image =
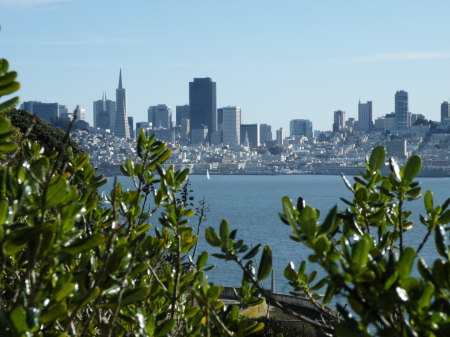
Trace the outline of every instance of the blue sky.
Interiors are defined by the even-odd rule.
[[[127,1],[81,0],[0,0],[0,56],[9,59],[12,69],[17,70],[22,87],[20,94],[22,100],[36,100],[66,104],[72,110],[77,104],[86,109],[88,121],[92,121],[92,101],[100,99],[104,91],[114,100],[120,67],[128,97],[128,113],[137,121],[146,121],[148,106],[159,104],[179,105],[188,103],[188,82],[195,77],[210,77],[217,82],[218,107],[235,104],[242,108],[244,123],[269,123],[275,128],[288,127],[290,119],[303,118],[312,120],[314,129],[326,130],[331,128],[333,111],[340,109],[346,111],[346,117],[357,117],[357,101],[373,100],[374,118],[394,111],[394,95],[396,90],[408,90],[410,111],[424,114],[428,119],[438,120],[441,102],[450,98],[450,42],[449,25],[450,1],[393,0],[317,0],[313,1],[287,0],[273,1],[255,0],[131,0]]]

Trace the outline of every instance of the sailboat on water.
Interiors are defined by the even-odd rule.
[[[210,176],[208,168],[206,171],[206,176],[207,180],[210,180]]]

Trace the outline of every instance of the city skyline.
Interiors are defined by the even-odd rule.
[[[262,1],[235,1],[207,3],[203,1],[160,3],[136,1],[129,5],[100,1],[19,0],[15,1],[0,0],[0,44],[13,69],[18,71],[22,86],[21,95],[22,101],[60,102],[72,109],[78,104],[87,109],[88,123],[93,124],[92,102],[105,90],[111,98],[118,68],[122,68],[127,77],[128,113],[137,121],[145,121],[148,107],[165,103],[173,107],[190,102],[185,85],[194,78],[211,77],[217,84],[217,106],[238,105],[244,110],[243,123],[265,123],[287,129],[291,119],[310,119],[318,131],[331,129],[330,116],[337,110],[345,111],[348,117],[358,117],[358,102],[373,101],[373,119],[395,111],[393,93],[402,89],[409,93],[409,106],[412,113],[421,114],[432,120],[440,120],[440,105],[450,97],[450,84],[446,80],[450,74],[450,52],[445,15],[450,9],[449,1],[435,1],[431,3],[413,3],[409,1],[382,1],[371,3],[351,0],[340,4],[330,1],[303,3],[288,0],[280,4]],[[219,24],[217,13],[232,18],[233,25]],[[74,18],[83,19],[83,25],[70,25]],[[231,47],[235,52],[223,52]]]

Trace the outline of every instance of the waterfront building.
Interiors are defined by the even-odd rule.
[[[241,141],[240,125],[241,117],[241,108],[236,106],[228,106],[218,110],[222,110],[223,126],[222,134],[223,140],[223,145],[239,145]]]
[[[203,131],[205,125],[208,131],[208,141],[210,141],[211,133],[217,130],[216,84],[216,83],[211,80],[213,79],[209,78],[194,78],[192,82],[189,83],[189,95],[190,117],[191,139],[192,137],[192,130],[197,129],[202,129]]]
[[[441,105],[441,122],[444,122],[445,120],[450,118],[450,114],[449,103],[448,101],[444,101]]]
[[[189,105],[185,104],[187,105],[176,106],[176,125],[181,125],[181,121],[184,119],[190,119],[190,109]]]
[[[254,148],[260,146],[260,142],[259,125],[258,123],[255,124],[241,124],[240,127],[240,132],[241,144],[245,144],[245,137],[248,137],[248,145]]]
[[[260,143],[263,144],[267,144],[272,141],[272,136],[271,125],[265,124],[260,124]]]
[[[159,104],[156,106],[150,106],[148,109],[148,122],[152,124],[152,129],[170,129],[172,120],[172,110],[168,105],[164,104]]]
[[[310,120],[302,119],[295,119],[290,121],[290,135],[291,137],[298,136],[305,136],[309,138],[310,140],[313,136],[313,128],[312,123]]]
[[[277,145],[284,145],[285,140],[286,136],[286,132],[284,128],[282,127],[276,130],[276,139]]]
[[[119,78],[119,82],[118,87],[116,90],[116,112],[114,128],[114,136],[121,138],[130,138],[130,134],[128,120],[127,112],[126,95],[126,91],[122,85],[122,75],[120,69]]]
[[[371,131],[373,127],[372,116],[372,101],[368,101],[365,103],[361,103],[359,100],[358,105],[358,129],[359,131],[363,131],[367,133]]]
[[[116,102],[112,100],[108,100],[105,93],[104,93],[101,100],[93,101],[93,112],[94,128],[107,129],[114,130],[116,109]]]
[[[396,129],[401,130],[408,129],[410,126],[410,122],[408,104],[408,94],[406,91],[400,90],[402,91],[397,91],[395,95],[395,123]]]
[[[57,103],[44,103],[37,101],[26,101],[28,102],[23,102],[21,108],[49,123],[53,123],[60,117],[60,113],[59,109],[60,105]]]
[[[333,128],[333,132],[339,132],[343,130],[345,126],[345,112],[341,110],[336,110],[338,111],[334,111]]]

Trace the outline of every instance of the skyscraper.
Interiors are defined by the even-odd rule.
[[[126,99],[126,90],[122,86],[122,75],[120,70],[118,87],[116,90],[116,112],[115,125],[114,132],[115,136],[122,138],[130,138],[129,126],[128,121]]]
[[[450,118],[450,110],[449,103],[448,101],[444,101],[441,105],[441,122],[444,122],[445,120]]]
[[[312,123],[310,120],[302,119],[295,119],[290,121],[290,135],[293,136],[305,136],[309,138],[313,138],[313,128]]]
[[[94,128],[97,128],[114,130],[115,117],[116,111],[116,102],[112,100],[108,100],[105,93],[104,93],[101,100],[94,101],[93,106]]]
[[[367,101],[367,103],[361,103],[359,100],[358,107],[358,127],[360,131],[369,132],[371,131],[373,126],[372,121],[372,101]]]
[[[241,144],[247,145],[245,143],[246,138],[248,141],[250,146],[254,148],[259,147],[260,143],[259,124],[241,124],[240,128],[240,132]]]
[[[150,106],[148,109],[148,122],[152,124],[152,129],[156,130],[157,129],[163,129],[170,130],[172,121],[172,109],[168,105],[164,104],[159,104],[156,106]]]
[[[59,112],[60,105],[57,103],[44,103],[36,101],[28,101],[22,103],[22,109],[27,111],[35,115],[45,121],[52,123],[56,121],[60,116],[60,110]]]
[[[185,104],[187,105],[177,106],[176,107],[176,125],[181,125],[181,121],[184,119],[190,119],[190,109],[189,105]]]
[[[336,110],[338,111],[334,111],[333,128],[333,132],[338,132],[342,130],[344,128],[345,124],[345,112],[341,110]]]
[[[260,140],[261,144],[266,144],[272,141],[272,136],[271,125],[265,124],[260,124]]]
[[[402,91],[397,91],[395,95],[395,121],[396,129],[408,129],[410,126],[410,121],[408,117],[409,112],[408,107],[408,94],[406,91],[400,90]]]
[[[223,144],[228,145],[239,145],[241,141],[240,127],[241,115],[241,107],[232,107],[230,106],[222,108],[223,116]]]
[[[193,82],[189,82],[189,95],[190,117],[190,130],[192,136],[192,130],[197,129],[203,129],[202,126],[206,126],[208,130],[208,140],[210,141],[211,133],[217,131],[217,122],[216,99],[216,83],[211,80],[213,79],[209,78],[194,78]]]

